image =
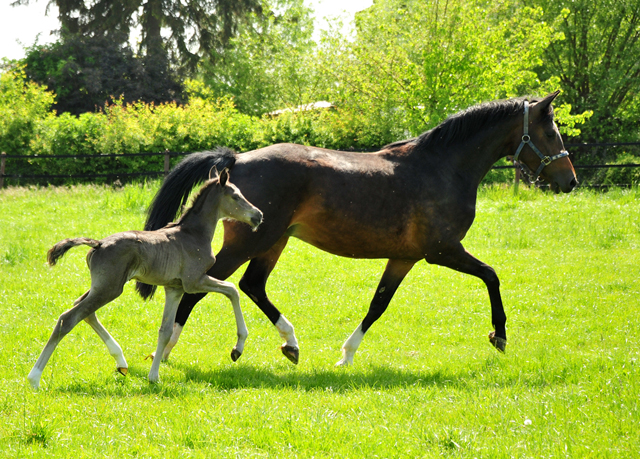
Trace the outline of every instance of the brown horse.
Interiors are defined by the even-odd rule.
[[[228,297],[232,304],[236,320],[238,341],[231,354],[234,361],[241,355],[247,335],[247,330],[240,307],[238,290],[231,283],[218,280],[206,274],[216,262],[210,247],[218,220],[224,218],[246,223],[254,229],[262,222],[262,213],[244,198],[238,189],[228,181],[227,169],[208,181],[194,200],[193,206],[185,212],[178,222],[154,231],[132,231],[114,234],[99,241],[86,238],[65,239],[56,244],[48,253],[48,262],[52,266],[71,248],[80,245],[87,245],[92,247],[87,256],[87,262],[91,275],[91,288],[74,302],[74,307],[63,313],[60,317],[49,340],[28,376],[28,380],[34,389],[38,388],[43,370],[58,344],[80,321],[85,320],[101,338],[116,361],[120,372],[126,375],[128,367],[121,348],[99,321],[95,313],[98,309],[120,296],[127,281],[134,279],[156,285],[165,286],[166,298],[162,322],[159,332],[158,345],[149,374],[149,381],[158,382],[160,359],[171,336],[179,301],[185,293],[218,292]]]
[[[322,250],[341,256],[357,258],[385,258],[389,260],[364,320],[343,345],[340,365],[349,365],[365,333],[385,310],[403,279],[415,263],[421,259],[478,277],[486,284],[490,297],[493,331],[490,335],[491,343],[502,352],[506,345],[505,314],[499,288],[499,281],[494,269],[472,256],[461,244],[474,219],[478,185],[496,161],[508,155],[517,155],[523,164],[549,182],[554,191],[570,192],[577,184],[575,173],[553,118],[552,102],[558,91],[540,100],[513,99],[482,104],[453,115],[438,126],[416,138],[391,144],[372,154],[342,152],[291,144],[280,144],[237,155],[227,150],[197,153],[187,157],[169,174],[150,207],[146,229],[159,228],[171,220],[193,187],[206,177],[206,171],[212,166],[232,168],[235,182],[245,195],[264,212],[264,223],[255,234],[245,226],[225,221],[224,243],[209,274],[224,280],[246,262],[250,261],[239,286],[269,318],[285,340],[282,351],[295,364],[298,360],[299,350],[292,326],[268,299],[265,289],[268,278],[290,237],[296,237]],[[193,307],[204,294],[184,295],[178,310],[173,335],[165,351],[165,359],[175,344]],[[138,285],[144,296],[153,292],[148,286]]]

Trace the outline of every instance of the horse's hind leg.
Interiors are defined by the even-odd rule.
[[[78,323],[103,306],[119,296],[122,291],[122,286],[118,289],[111,289],[108,291],[102,291],[92,285],[92,288],[84,294],[75,302],[73,307],[61,314],[47,343],[43,349],[36,363],[30,372],[27,378],[34,389],[38,389],[42,373],[48,361],[59,343]]]
[[[266,285],[268,278],[279,258],[289,238],[284,235],[274,246],[262,255],[252,259],[247,269],[241,279],[239,285],[243,292],[249,296],[258,306],[274,325],[285,342],[280,348],[283,354],[293,363],[297,365],[299,358],[299,349],[293,326],[270,301],[266,293]]]
[[[178,289],[165,287],[165,305],[161,325],[159,330],[157,348],[154,354],[153,360],[148,377],[149,381],[154,383],[159,381],[159,368],[165,348],[169,341],[171,336],[177,309],[184,292],[182,289]]]
[[[209,292],[222,293],[231,301],[236,322],[237,334],[237,342],[231,353],[232,360],[236,361],[242,354],[245,342],[248,336],[248,332],[240,305],[238,289],[231,283],[224,281],[218,280],[210,276],[205,274],[194,288],[201,291]]]
[[[400,284],[410,270],[417,261],[408,260],[389,260],[379,284],[367,314],[361,323],[347,340],[342,347],[343,357],[335,366],[346,366],[352,364],[354,355],[358,348],[365,334],[372,324],[383,314]]]
[[[111,356],[116,360],[117,366],[117,371],[124,375],[126,375],[128,371],[128,366],[120,346],[99,321],[95,313],[92,313],[84,319],[100,337],[107,347]]]

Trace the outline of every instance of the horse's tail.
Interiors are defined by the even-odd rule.
[[[81,238],[67,239],[61,241],[56,244],[48,251],[47,256],[47,260],[50,266],[54,266],[59,258],[60,258],[70,249],[76,246],[81,245],[87,245],[95,249],[96,248],[100,247],[101,243],[100,241],[88,238],[80,237]]]
[[[208,179],[211,168],[215,166],[218,171],[232,167],[236,160],[236,152],[226,147],[220,147],[214,150],[190,154],[177,164],[167,176],[154,198],[147,212],[147,218],[144,229],[148,231],[158,230],[174,220],[182,207],[187,202],[190,192],[199,184]],[[145,299],[149,298],[154,294],[156,287],[139,282],[136,282],[136,291]]]

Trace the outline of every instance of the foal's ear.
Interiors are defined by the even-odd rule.
[[[220,174],[219,177],[219,182],[221,186],[226,186],[227,183],[229,179],[229,170],[228,168],[224,168]]]
[[[214,166],[210,169],[209,174],[209,180],[214,179],[219,177],[219,174],[217,169],[216,166]]]
[[[555,98],[560,94],[560,90],[558,90],[552,93],[551,93],[533,105],[532,106],[532,111],[536,110],[535,113],[542,115],[546,115],[550,114],[551,110],[551,104]]]

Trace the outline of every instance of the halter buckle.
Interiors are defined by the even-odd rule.
[[[552,160],[549,156],[543,156],[545,157],[541,158],[541,163],[547,166],[550,164],[551,164]]]

